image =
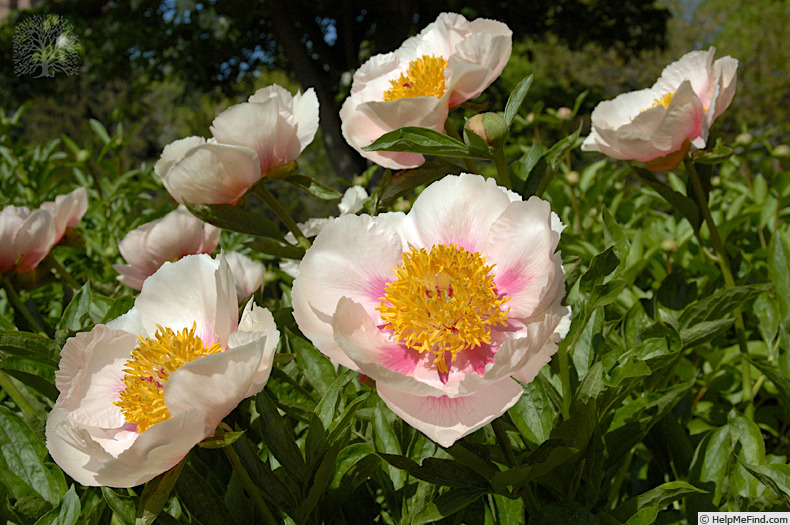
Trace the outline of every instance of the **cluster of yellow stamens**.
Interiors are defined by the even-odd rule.
[[[384,92],[384,100],[389,101],[420,96],[434,96],[439,98],[446,92],[444,72],[448,62],[441,56],[424,55],[410,62],[407,70],[396,80],[390,80],[391,88]]]
[[[429,252],[424,249],[413,249],[402,255],[402,263],[393,269],[396,279],[386,285],[386,293],[377,309],[386,325],[399,340],[414,350],[433,353],[438,370],[447,374],[449,365],[460,351],[491,343],[491,328],[506,323],[508,309],[501,308],[510,298],[498,295],[491,271],[494,265],[486,265],[484,257],[478,253],[471,253],[460,246],[437,244]]]
[[[137,433],[142,433],[156,423],[169,419],[171,415],[164,401],[163,388],[170,374],[188,362],[223,350],[221,344],[217,342],[206,347],[201,339],[195,335],[196,323],[191,328],[176,332],[169,328],[163,328],[158,325],[154,338],[144,338],[138,335],[139,345],[132,352],[130,360],[125,364],[123,382],[126,387],[120,394],[119,400],[113,403],[119,407],[127,422],[137,424]]]
[[[667,109],[672,100],[675,94],[674,92],[670,92],[654,100],[653,104],[647,109],[652,109],[659,106],[662,106]]]

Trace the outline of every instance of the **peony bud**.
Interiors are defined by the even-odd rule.
[[[499,114],[488,112],[489,113],[478,114],[469,119],[466,124],[466,130],[482,138],[488,147],[494,147],[502,145],[506,141],[508,134],[508,128],[506,122]]]

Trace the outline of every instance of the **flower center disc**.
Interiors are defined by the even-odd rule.
[[[433,96],[440,98],[445,92],[445,84],[444,71],[447,66],[447,61],[442,57],[436,57],[432,55],[424,55],[417,59],[410,61],[408,69],[396,80],[390,80],[391,88],[384,92],[384,100],[388,101],[421,96]]]
[[[477,253],[470,253],[459,246],[439,244],[432,247],[430,253],[424,249],[414,249],[402,255],[402,263],[393,269],[396,279],[386,285],[386,291],[378,309],[387,329],[391,329],[399,340],[414,350],[433,353],[440,372],[447,373],[451,362],[461,350],[491,343],[491,327],[506,324],[507,312],[501,306],[510,299],[498,294],[490,272],[494,265],[486,265],[483,257]]]
[[[126,387],[120,394],[120,399],[113,404],[119,407],[127,422],[137,424],[137,433],[142,433],[153,425],[172,417],[164,401],[163,388],[171,373],[188,362],[223,350],[219,342],[206,347],[201,339],[195,335],[196,322],[190,330],[184,329],[178,333],[169,328],[163,328],[158,325],[154,338],[145,338],[138,336],[140,344],[132,352],[130,360],[126,362],[124,370],[125,375],[122,381]]]

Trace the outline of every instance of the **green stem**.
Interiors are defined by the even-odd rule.
[[[223,449],[231,464],[234,471],[237,475],[256,506],[261,512],[264,522],[268,525],[277,525],[277,522],[271,512],[261,494],[260,489],[253,481],[246,470],[243,466],[239,457],[232,445],[223,447]]]
[[[0,389],[4,390],[22,411],[33,415],[34,410],[24,397],[20,390],[15,386],[8,375],[4,371],[0,370]]]
[[[517,462],[508,437],[500,419],[498,418],[493,420],[491,424],[495,434],[497,441],[505,456],[507,462],[507,466],[511,468],[515,466]]]
[[[510,179],[503,146],[495,147],[493,154],[493,158],[497,171],[497,178],[499,185],[504,187],[507,189],[512,189],[511,186]]]
[[[0,281],[6,292],[9,301],[13,306],[16,311],[20,312],[33,330],[46,335],[47,333],[24,304],[8,278],[4,276],[0,276]]]
[[[57,272],[63,279],[68,286],[75,290],[81,289],[82,287],[66,270],[56,259],[51,253],[47,257],[47,258]]]
[[[570,408],[572,395],[570,377],[569,352],[570,345],[560,343],[558,347],[557,357],[558,361],[559,372],[562,388],[562,408],[563,419],[567,420],[570,416]],[[579,338],[574,338],[574,345],[577,340]]]
[[[445,131],[447,135],[460,141],[463,142],[463,138],[459,134],[456,128],[450,124],[449,119],[445,121]],[[465,157],[462,159],[465,165],[468,172],[473,173],[477,173],[476,166],[473,160],[469,158]]]
[[[726,251],[710,211],[701,182],[693,162],[687,156],[684,162],[702,214],[710,233],[714,249],[717,253],[725,284],[728,289],[732,289],[736,286]],[[753,397],[751,381],[751,365],[746,359],[748,349],[743,318],[741,308],[734,309],[736,337],[741,354],[742,388],[743,398],[747,405],[745,412],[746,417],[752,418],[754,410]]]
[[[253,187],[254,193],[270,206],[289,230],[295,237],[299,245],[306,250],[310,248],[311,244],[295,222],[284,208],[280,204],[270,191],[265,186],[263,181]]]

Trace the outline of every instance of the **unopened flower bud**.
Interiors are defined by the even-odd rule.
[[[573,113],[571,109],[567,107],[562,107],[558,108],[556,113],[557,117],[563,120],[569,120],[573,115]]]
[[[746,145],[750,144],[753,140],[754,138],[752,134],[748,133],[739,133],[735,138],[735,144],[740,145]]]
[[[663,251],[673,253],[677,251],[678,247],[677,243],[674,239],[670,238],[666,238],[662,240],[660,247]]]
[[[499,114],[488,112],[489,113],[478,114],[469,119],[466,124],[467,130],[482,138],[488,146],[498,146],[504,143],[508,135],[508,127],[504,120]]]
[[[565,176],[566,180],[567,181],[569,185],[574,185],[578,182],[580,177],[578,172],[574,170],[570,170]]]
[[[774,157],[786,157],[790,156],[790,147],[786,144],[781,144],[774,148],[772,153]]]

